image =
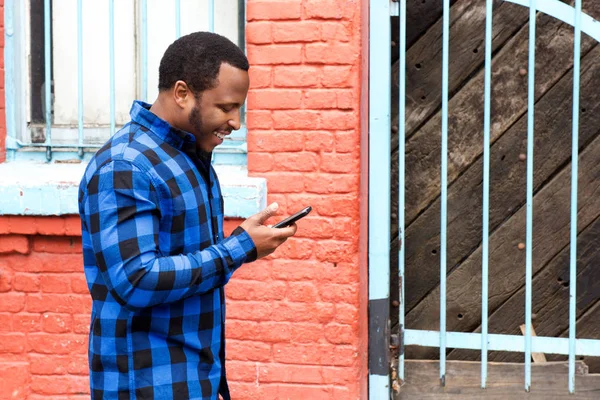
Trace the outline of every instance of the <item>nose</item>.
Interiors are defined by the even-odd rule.
[[[233,114],[231,119],[228,122],[229,126],[234,130],[239,130],[241,126],[240,115],[240,110],[241,109],[237,108],[231,112],[233,113]]]

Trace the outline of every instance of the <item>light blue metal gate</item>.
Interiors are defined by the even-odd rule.
[[[440,331],[429,331],[405,329],[404,290],[411,282],[404,282],[404,203],[405,155],[406,21],[407,0],[370,0],[369,103],[369,334],[370,338],[369,377],[369,393],[371,399],[389,399],[389,361],[387,336],[389,332],[390,232],[390,143],[391,91],[390,16],[400,16],[399,71],[399,178],[398,221],[400,241],[399,260],[400,303],[399,308],[400,346],[419,346],[438,347],[440,351],[440,384],[445,385],[446,348],[481,350],[481,387],[486,388],[488,351],[524,352],[524,390],[529,391],[531,384],[531,353],[536,352],[569,355],[569,393],[575,392],[575,356],[600,356],[600,340],[576,339],[576,280],[577,196],[581,31],[600,42],[600,23],[582,12],[582,0],[575,0],[574,8],[557,0],[505,0],[527,7],[529,12],[528,100],[527,161],[525,296],[525,336],[488,334],[488,288],[490,145],[492,32],[492,0],[480,0],[486,3],[483,153],[482,306],[481,333],[446,332],[446,255],[448,148],[448,83],[450,28],[450,0],[443,0],[442,81],[441,173],[440,254]],[[574,46],[571,193],[569,338],[544,337],[532,337],[532,251],[534,110],[536,17],[538,10],[573,26],[575,34]],[[399,378],[404,381],[404,354],[401,350],[399,362]]]

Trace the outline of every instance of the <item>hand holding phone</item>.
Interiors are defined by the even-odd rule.
[[[278,223],[273,226],[273,228],[283,228],[291,225],[302,218],[309,214],[311,212],[312,208],[311,206],[308,206],[295,214]]]

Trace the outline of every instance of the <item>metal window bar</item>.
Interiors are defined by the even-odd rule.
[[[406,283],[404,279],[405,136],[406,60],[406,0],[392,0],[389,13],[400,17],[399,32],[399,172],[398,225],[402,245],[399,250],[399,269],[400,295],[399,324],[400,335],[399,378],[405,380],[404,347],[411,345],[440,348],[440,378],[443,386],[445,374],[445,348],[481,350],[481,387],[486,388],[488,351],[522,352],[525,356],[524,387],[529,392],[531,385],[531,352],[569,355],[569,393],[575,392],[575,356],[600,356],[600,340],[576,339],[576,286],[577,192],[581,31],[600,42],[600,24],[582,11],[581,0],[575,0],[574,8],[556,0],[505,0],[529,7],[528,102],[526,224],[526,265],[525,336],[494,334],[488,333],[489,192],[490,174],[491,86],[493,0],[486,0],[484,95],[482,271],[482,333],[447,332],[445,328],[445,234],[446,224],[448,84],[449,10],[449,0],[443,0],[442,135],[440,295],[440,331],[433,331],[406,329],[405,324],[404,292]],[[572,137],[570,258],[569,338],[544,337],[533,337],[531,332],[532,306],[532,268],[533,174],[536,14],[538,10],[574,26],[573,106]],[[389,84],[384,77],[389,75],[387,59],[378,45],[370,48],[370,97],[369,152],[378,158],[370,157],[370,193],[377,193],[369,200],[369,265],[386,265],[389,247],[381,248],[381,244],[389,244],[381,234],[390,230],[385,212],[390,205],[373,202],[386,198],[387,167],[390,163],[385,157],[389,152],[387,147],[390,111],[378,100],[387,98],[385,91]],[[376,273],[370,272],[370,282],[377,279],[378,287],[371,283],[369,294],[370,301],[386,296],[385,290],[379,288],[382,279],[389,284],[389,278],[376,267]],[[389,3],[384,0],[380,2],[371,1],[371,21],[376,21]],[[372,387],[377,381],[376,374],[370,373],[370,398],[381,398],[383,389]],[[384,31],[370,43],[387,42],[385,29],[372,28],[371,33]],[[370,331],[377,326],[377,321],[370,321]]]
[[[83,0],[77,0],[77,141],[72,143],[53,143],[52,137],[53,129],[52,62],[52,0],[44,0],[43,6],[44,30],[44,105],[45,139],[43,143],[24,143],[16,138],[17,124],[14,120],[17,107],[14,103],[16,98],[14,88],[11,84],[16,74],[14,68],[19,59],[7,59],[7,81],[9,81],[7,92],[7,124],[8,130],[7,149],[15,151],[25,147],[46,148],[46,161],[51,161],[53,157],[52,148],[76,149],[80,158],[84,157],[84,148],[100,148],[99,144],[85,143],[84,111],[83,96],[84,91],[83,78]],[[109,131],[111,135],[116,132],[115,33],[115,19],[114,0],[108,0],[109,4],[109,102],[110,106]],[[148,17],[147,0],[139,0],[140,36],[140,87],[139,98],[148,102]],[[10,50],[9,54],[15,54],[14,23],[14,9],[20,6],[18,2],[7,0],[5,18],[7,22],[7,42],[6,47]],[[230,153],[234,154],[246,153],[245,133],[243,132],[231,136],[232,143],[215,150],[216,153]],[[245,51],[245,0],[238,0],[240,22],[238,27],[240,46]],[[175,0],[175,38],[181,37],[181,0]],[[215,32],[215,0],[208,0],[208,31]],[[241,111],[242,121],[245,115],[245,106]],[[53,127],[59,130],[65,129]]]

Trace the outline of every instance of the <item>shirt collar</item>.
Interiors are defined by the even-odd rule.
[[[194,149],[196,140],[193,134],[172,127],[168,122],[160,118],[150,111],[151,105],[142,101],[137,100],[133,102],[130,112],[130,114],[132,121],[148,129],[161,138],[161,139],[179,149],[182,149],[183,145],[193,144]]]

